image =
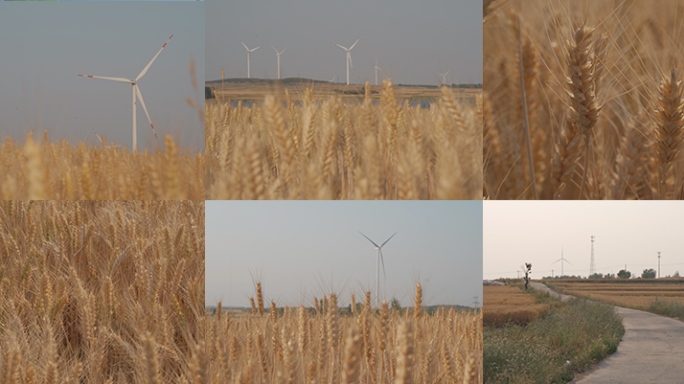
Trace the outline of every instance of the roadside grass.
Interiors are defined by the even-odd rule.
[[[615,351],[624,333],[624,329],[621,319],[610,306],[579,299],[563,302],[543,292],[531,290],[530,294],[539,302],[547,302],[551,308],[548,315],[525,325],[509,325],[502,327],[484,327],[484,383],[563,383],[571,381],[574,374],[599,361]]]
[[[597,293],[593,294],[590,292],[578,292],[573,290],[568,287],[545,281],[544,284],[555,290],[566,294],[570,294],[579,298],[591,300],[605,304],[645,311],[673,318],[684,321],[684,303],[671,300],[666,296],[660,297],[656,296],[651,300],[644,302],[644,300],[636,300],[632,298],[619,296],[615,297],[611,297],[608,295],[602,295]],[[677,297],[672,298],[677,300]]]

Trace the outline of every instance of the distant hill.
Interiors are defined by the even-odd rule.
[[[310,84],[344,84],[339,82],[335,83],[329,81],[317,80],[305,78],[294,77],[279,80],[275,79],[258,79],[254,78],[250,79],[244,78],[231,78],[223,80],[214,80],[204,82],[208,86],[215,84],[227,83],[240,84],[269,85],[279,83],[283,85]],[[465,84],[452,84],[449,86],[453,88],[472,89],[480,89],[484,86],[480,83],[475,84],[467,83]],[[415,87],[438,88],[440,87],[436,85],[403,84],[399,83],[398,86]],[[364,84],[351,84],[350,86],[354,85],[358,86]]]

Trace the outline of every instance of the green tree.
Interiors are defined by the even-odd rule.
[[[401,307],[400,303],[397,298],[392,298],[390,306],[392,310],[394,310],[401,311],[402,307]]]
[[[617,275],[618,278],[622,278],[627,279],[631,277],[631,272],[628,271],[624,269],[623,269],[619,271]]]
[[[655,278],[656,276],[656,271],[653,269],[644,269],[641,276],[643,278]]]

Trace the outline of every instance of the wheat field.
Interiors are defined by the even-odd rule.
[[[370,309],[370,292],[366,292],[365,305],[357,304],[352,294],[350,312],[339,309],[337,296],[333,293],[320,300],[314,298],[315,310],[301,306],[297,309],[284,308],[280,311],[272,301],[270,311],[265,310],[260,284],[257,284],[257,299],[251,298],[253,314],[239,317],[231,317],[222,311],[220,301],[216,313],[207,317],[207,351],[209,378],[215,383],[334,383],[395,383],[399,384],[420,383],[482,383],[482,316],[480,311],[455,311],[452,307],[448,312],[443,308],[432,314],[426,313],[421,305],[421,286],[417,285],[415,307],[412,311],[405,310],[403,314],[384,303],[380,309]]]
[[[317,100],[311,89],[306,90],[301,105],[290,101],[288,96],[284,104],[276,94],[266,95],[263,103],[247,106],[222,103],[206,105],[206,148],[209,155],[207,167],[207,199],[481,199],[482,171],[481,153],[482,143],[482,103],[478,94],[474,105],[459,103],[449,88],[443,88],[442,98],[428,109],[409,106],[408,100],[401,103],[396,99],[391,82],[384,81],[379,101],[372,98],[370,84],[366,82],[364,102],[360,103],[343,102],[335,96]]]
[[[46,131],[41,142],[37,142],[30,133],[24,144],[18,144],[7,138],[0,148],[0,200],[204,200],[205,159],[202,153],[194,153],[178,147],[171,136],[167,135],[164,140],[164,151],[131,153],[124,148],[104,141],[100,147],[80,142],[76,147],[63,140],[58,143],[50,142]]]
[[[9,201],[0,203],[0,382],[9,384],[104,383],[112,384],[207,383],[204,338],[204,202],[67,202]]]
[[[679,154],[684,133],[684,105],[682,101],[682,55],[684,2],[663,0],[656,3],[642,0],[574,2],[547,0],[516,2],[505,0],[485,1],[484,44],[484,196],[494,199],[684,199],[684,161]]]

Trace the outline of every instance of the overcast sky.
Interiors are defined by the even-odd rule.
[[[0,7],[0,125],[0,141],[8,135],[22,143],[28,131],[34,129],[40,138],[46,129],[54,140],[65,139],[73,143],[81,141],[100,144],[93,130],[107,139],[130,148],[132,140],[132,85],[98,79],[80,78],[78,74],[112,77],[135,78],[159,50],[170,36],[174,36],[138,84],[162,146],[164,134],[172,134],[176,140],[182,139],[182,145],[198,150],[204,147],[204,129],[195,112],[187,105],[185,98],[194,96],[189,68],[190,58],[194,57],[199,88],[198,102],[204,102],[201,82],[204,77],[204,2],[128,2],[1,2]],[[155,148],[157,144],[141,105],[137,104],[138,148]]]
[[[684,274],[684,243],[682,239],[684,231],[684,202],[632,201],[545,201],[523,202],[485,201],[484,206],[484,278],[515,277],[522,264],[526,262],[532,263],[533,279],[551,275],[553,268],[555,276],[561,273],[561,262],[552,264],[560,258],[562,246],[565,259],[572,264],[564,263],[564,274],[588,276],[591,257],[591,235],[595,235],[594,250],[597,273],[616,273],[625,267],[634,275],[640,276],[644,269],[651,268],[657,270],[657,252],[661,251],[661,276],[671,275],[676,271]]]
[[[415,285],[419,281],[423,284],[423,305],[454,304],[473,306],[474,296],[482,297],[482,201],[422,201],[416,202],[360,201],[356,202],[280,201],[207,201],[206,234],[206,305],[215,305],[220,299],[224,306],[250,307],[249,296],[255,296],[254,281],[261,280],[266,301],[274,300],[278,306],[313,305],[312,297],[319,298],[333,290],[339,295],[339,306],[348,306],[352,292],[360,302],[366,289],[371,289],[375,306],[376,251],[373,245],[356,231],[362,231],[379,245],[394,233],[399,232],[383,247],[386,275],[386,298],[398,298],[403,306],[412,305]]]
[[[275,78],[277,69],[276,56],[273,46],[279,51],[288,48],[281,56],[281,77],[303,77],[329,81],[336,75],[338,81],[346,81],[346,52],[331,43],[335,42],[348,48],[362,35],[361,41],[351,50],[353,69],[350,79],[352,83],[362,83],[365,77],[373,83],[375,62],[392,77],[395,83],[440,85],[441,77],[437,74],[449,71],[448,81],[459,83],[482,83],[482,2],[470,0],[382,0],[366,1],[360,0],[338,1],[292,0],[288,1],[257,0],[240,2],[230,1],[206,1],[207,21],[207,80],[221,79],[220,71],[224,68],[226,78],[247,78],[247,54],[241,40],[250,48],[263,47],[251,53],[251,74],[253,78]]]

